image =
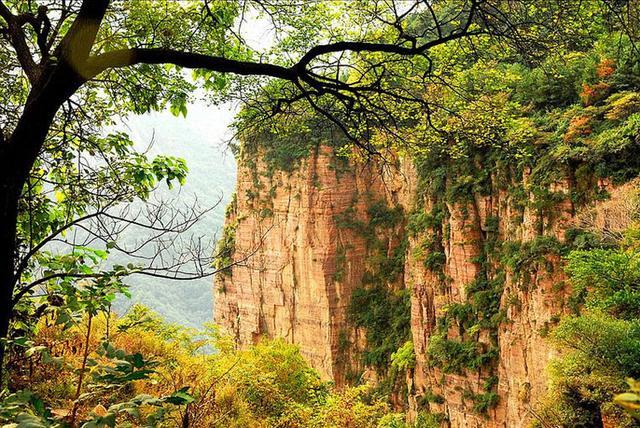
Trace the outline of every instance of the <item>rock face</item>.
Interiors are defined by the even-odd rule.
[[[348,228],[338,227],[338,216],[345,213],[354,218],[366,217],[366,196],[383,197],[387,191],[382,177],[369,167],[348,168],[325,147],[313,154],[291,173],[277,172],[270,176],[264,176],[265,166],[250,167],[241,164],[238,171],[237,204],[231,211],[226,223],[236,222],[234,260],[237,264],[228,275],[218,275],[215,288],[215,321],[232,334],[240,345],[256,343],[261,337],[280,337],[299,346],[303,356],[326,378],[343,384],[352,364],[358,366],[358,345],[362,343],[361,332],[348,327],[347,310],[353,290],[357,287],[364,272],[367,249],[366,238]]]
[[[396,248],[405,248],[403,272],[386,286],[411,290],[411,330],[417,365],[408,374],[410,414],[423,410],[444,415],[444,424],[454,427],[527,427],[535,417],[535,406],[546,391],[546,367],[554,352],[543,336],[565,309],[566,291],[561,259],[553,246],[562,244],[574,210],[569,194],[572,184],[570,175],[553,185],[554,205],[540,208],[535,204],[522,204],[522,194],[517,197],[506,190],[501,178],[491,175],[489,191],[468,193],[458,201],[446,200],[418,191],[419,173],[411,160],[399,162],[399,167],[383,171],[375,164],[359,165],[340,162],[328,148],[320,148],[291,172],[268,173],[265,164],[249,165],[240,160],[237,190],[237,204],[231,209],[226,222],[235,226],[234,265],[228,274],[215,278],[215,321],[234,335],[240,346],[251,344],[263,337],[280,337],[299,345],[304,356],[326,378],[335,380],[338,385],[348,384],[355,373],[364,371],[359,357],[366,344],[365,332],[351,325],[347,311],[353,291],[363,286],[363,276],[369,267],[372,242],[357,229],[342,227],[340,222],[346,218],[367,220],[371,200],[402,207],[406,220],[378,234],[389,258]],[[437,340],[453,346],[472,342],[479,359],[455,366],[447,365],[455,356],[446,354],[439,365],[429,346]],[[525,189],[524,197],[534,202],[534,195],[527,193],[528,171],[510,180]],[[420,227],[410,226],[420,213],[436,220]],[[452,308],[469,309],[476,318],[455,318]],[[504,256],[509,245],[519,250],[520,260]],[[406,238],[406,248],[399,245]]]
[[[406,285],[412,289],[412,331],[417,363],[414,376],[414,395],[443,397],[429,405],[431,411],[443,413],[452,427],[527,427],[535,417],[536,404],[546,391],[546,366],[555,353],[543,336],[550,324],[563,312],[567,291],[562,289],[564,278],[560,256],[542,253],[518,274],[485,255],[488,242],[517,242],[526,245],[544,237],[560,241],[564,240],[564,233],[573,210],[568,194],[568,183],[560,183],[557,193],[564,196],[547,217],[542,218],[528,209],[517,211],[506,192],[495,189],[490,195],[476,196],[465,205],[447,205],[442,228],[448,231],[443,240],[444,259],[443,268],[444,275],[437,274],[409,255],[405,270]],[[469,301],[468,289],[483,272],[480,260],[488,264],[484,271],[488,281],[497,280],[503,282],[499,300],[499,320],[492,340],[482,331],[477,339],[487,349],[495,345],[497,353],[496,359],[478,370],[466,368],[458,373],[445,373],[442,369],[429,366],[427,354],[430,340],[436,332],[438,319],[444,318],[453,305]],[[447,334],[449,339],[464,341],[467,335],[461,333],[457,324],[449,327]],[[479,404],[497,398],[493,406],[489,406],[485,415],[478,415]],[[411,238],[409,251],[416,246],[422,237]],[[427,201],[425,208],[430,212],[434,206]],[[496,385],[487,389],[487,382]]]

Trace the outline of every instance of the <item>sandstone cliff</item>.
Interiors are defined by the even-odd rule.
[[[233,261],[239,263],[226,274],[217,276],[215,288],[215,321],[234,335],[239,344],[254,344],[262,337],[281,337],[300,346],[301,352],[324,377],[342,384],[359,370],[359,352],[363,343],[362,333],[350,327],[347,321],[347,310],[353,290],[359,286],[366,267],[367,238],[351,228],[339,227],[339,215],[346,214],[351,219],[366,217],[367,200],[393,194],[379,172],[366,167],[350,168],[325,147],[313,154],[291,173],[279,171],[265,176],[265,165],[249,166],[240,163],[238,174],[237,200],[229,213],[226,224],[234,224],[235,233]],[[392,230],[385,246],[395,245]]]
[[[507,172],[488,164],[476,168],[489,170],[480,187],[461,186],[456,174],[432,174],[437,167],[406,160],[383,170],[376,164],[345,163],[324,146],[299,163],[291,172],[268,172],[265,164],[246,163],[240,158],[236,202],[231,208],[226,222],[235,229],[231,259],[237,264],[215,280],[215,321],[233,334],[240,345],[253,344],[262,337],[281,337],[300,346],[302,353],[322,375],[340,385],[389,374],[360,357],[368,350],[366,329],[354,322],[350,306],[355,291],[370,287],[376,270],[389,268],[379,260],[401,257],[399,273],[380,279],[389,291],[406,290],[410,297],[410,331],[417,363],[407,371],[408,405],[411,414],[423,410],[442,415],[443,423],[455,427],[527,427],[534,418],[536,405],[546,391],[545,369],[554,352],[544,336],[567,308],[561,252],[574,210],[570,192],[575,185],[571,171],[564,171],[541,193],[529,183],[531,171]],[[400,221],[371,224],[375,214],[371,207],[382,202],[391,210],[399,206]]]

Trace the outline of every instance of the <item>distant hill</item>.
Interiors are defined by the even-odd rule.
[[[225,208],[234,190],[236,173],[235,158],[223,142],[229,137],[227,129],[233,117],[233,110],[226,105],[219,108],[199,104],[190,106],[187,118],[173,116],[169,112],[153,113],[128,118],[124,129],[142,150],[152,142],[151,154],[161,154],[177,156],[186,159],[190,172],[185,186],[178,189],[160,191],[162,198],[179,197],[181,201],[192,201],[195,196],[203,206],[210,206],[221,200],[219,204],[210,212],[189,232],[213,240],[222,228]],[[116,303],[116,311],[123,314],[133,303],[141,303],[160,313],[167,321],[195,328],[201,327],[204,322],[211,320],[213,311],[212,278],[190,281],[174,281],[137,276],[127,279],[132,291],[132,299],[121,298]]]

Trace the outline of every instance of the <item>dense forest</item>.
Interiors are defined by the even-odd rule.
[[[630,427],[640,425],[640,18],[637,0],[363,0],[341,1],[251,0],[0,0],[0,423],[8,427],[372,427],[384,428],[473,427]],[[228,145],[239,163],[236,193],[226,208],[224,229],[215,246],[207,217],[223,210],[184,196],[180,189],[211,189],[223,183],[189,185],[190,136],[175,136],[169,156],[147,148],[122,122],[128,117],[167,110],[174,116],[187,116],[193,101],[239,107]],[[200,320],[203,302],[189,300],[192,281],[213,283],[216,321],[196,328],[175,324],[176,319]],[[169,320],[141,304],[122,304],[133,292],[163,295],[153,285],[171,280]],[[224,180],[224,162],[209,162],[211,180]]]

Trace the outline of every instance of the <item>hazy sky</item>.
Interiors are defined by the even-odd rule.
[[[150,152],[151,157],[158,154],[177,156],[186,159],[189,170],[186,185],[172,190],[161,189],[157,192],[163,200],[176,198],[178,203],[183,202],[187,204],[196,197],[204,207],[221,202],[189,232],[213,240],[218,236],[223,225],[225,208],[235,188],[236,165],[234,157],[226,143],[232,135],[229,127],[236,111],[231,105],[209,106],[202,101],[189,105],[187,118],[174,116],[167,111],[129,117],[126,121],[125,130],[140,149],[144,150],[153,142]],[[189,282],[164,280],[134,275],[126,281],[132,286],[132,299],[119,299],[115,309],[121,313],[134,303],[141,303],[157,311],[171,322],[176,322],[192,327],[201,327],[203,322],[211,320],[213,311],[212,277]],[[140,238],[128,236],[124,240]]]

